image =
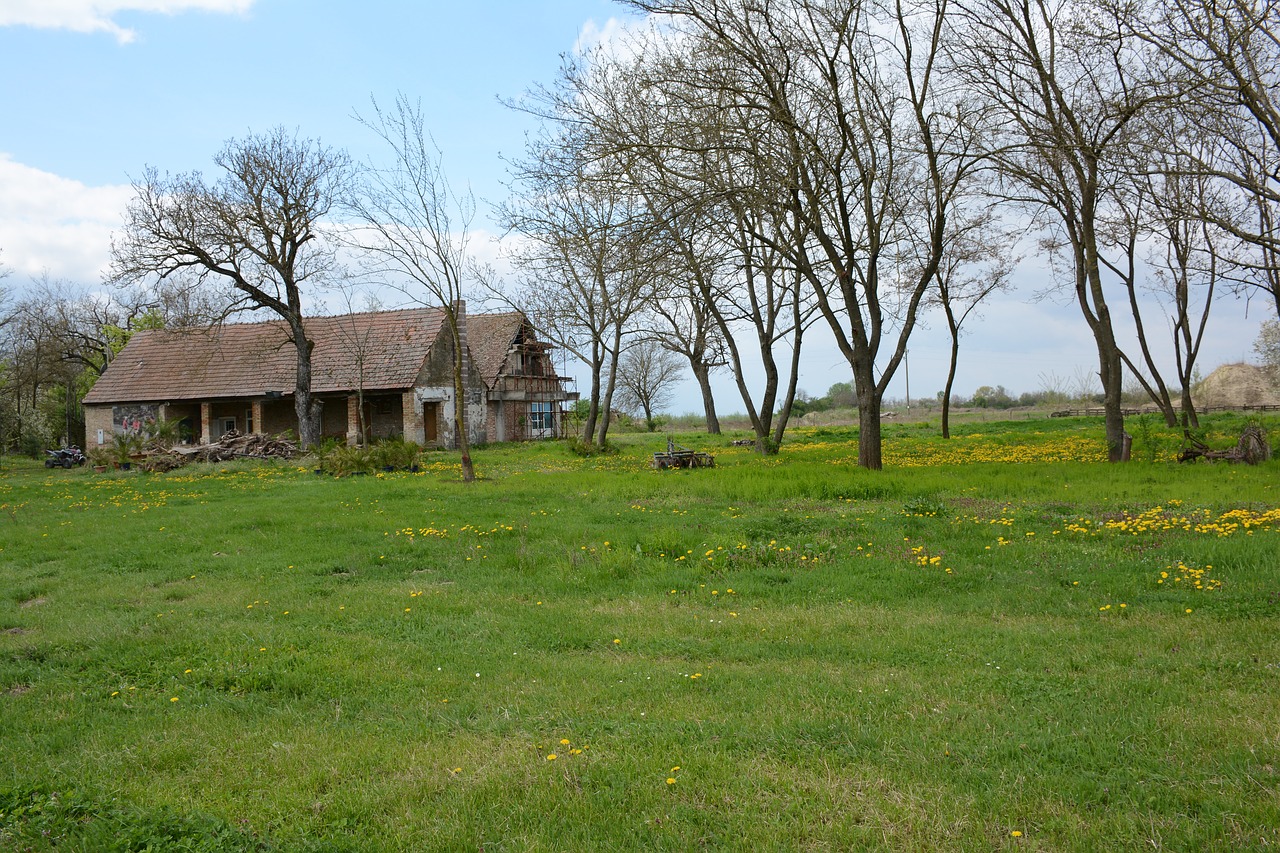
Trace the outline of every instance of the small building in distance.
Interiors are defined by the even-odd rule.
[[[109,443],[116,433],[139,431],[149,419],[176,420],[183,424],[194,442],[209,443],[227,432],[278,434],[298,429],[293,402],[297,356],[285,322],[271,321],[136,332],[83,400],[88,447]],[[424,307],[311,318],[305,324],[312,351],[312,393],[323,403],[322,435],[354,444],[397,437],[426,446],[455,447],[453,362],[455,352],[442,309]],[[469,439],[474,443],[560,436],[564,402],[578,398],[569,388],[572,380],[556,375],[547,344],[539,342],[529,321],[519,312],[467,315],[464,304],[460,310]]]

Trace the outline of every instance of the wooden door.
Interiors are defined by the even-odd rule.
[[[436,444],[437,440],[437,426],[439,410],[439,402],[428,402],[424,404],[424,425],[425,445],[430,446]]]

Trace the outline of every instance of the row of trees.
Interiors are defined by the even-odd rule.
[[[1280,209],[1280,51],[1277,0],[626,0],[653,23],[626,42],[566,63],[557,84],[535,90],[517,106],[544,118],[543,129],[517,164],[505,222],[522,237],[512,259],[523,273],[521,297],[545,330],[592,369],[590,430],[603,443],[618,367],[627,349],[649,339],[686,358],[704,391],[709,429],[717,425],[706,372],[724,365],[733,373],[763,452],[776,446],[792,409],[799,349],[812,322],[825,323],[849,365],[860,420],[859,464],[880,468],[880,407],[923,311],[935,305],[947,319],[954,372],[962,323],[984,299],[1007,285],[1020,235],[1029,232],[1093,332],[1112,460],[1120,459],[1125,431],[1120,400],[1128,372],[1174,423],[1196,420],[1189,388],[1213,303],[1224,291],[1256,293],[1280,309],[1277,214]],[[1174,364],[1158,356],[1151,329],[1169,325]],[[764,375],[762,386],[747,387],[748,361]],[[1154,315],[1149,292],[1163,296]]]
[[[31,455],[60,441],[83,442],[84,424],[80,400],[136,330],[191,322],[195,316],[208,316],[189,301],[172,293],[131,291],[113,295],[89,292],[72,283],[43,276],[14,296],[1,286],[9,271],[0,266],[0,453],[15,449]]]

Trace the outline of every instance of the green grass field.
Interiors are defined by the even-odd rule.
[[[796,432],[774,459],[691,434],[677,440],[718,455],[714,470],[653,472],[646,462],[662,436],[623,436],[617,454],[581,460],[561,443],[477,449],[478,483],[456,483],[456,458],[442,452],[423,474],[317,477],[305,463],[192,467],[163,475],[53,471],[6,459],[0,478],[0,850],[950,850],[1246,849],[1280,845],[1280,463],[1251,467],[1167,462],[1173,441],[1148,429],[1130,465],[1107,466],[1098,422],[1066,420],[965,425],[949,443],[929,424],[888,427],[883,473],[856,469],[856,433],[839,427]],[[1211,420],[1210,441],[1229,447],[1243,420]]]

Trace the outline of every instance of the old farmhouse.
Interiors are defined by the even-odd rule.
[[[297,355],[282,321],[226,324],[197,329],[136,332],[83,400],[89,448],[110,442],[115,433],[135,431],[152,419],[178,420],[195,440],[207,444],[230,430],[275,434],[297,429],[293,398]],[[426,446],[454,447],[453,346],[441,308],[408,309],[311,318],[305,325],[312,342],[313,393],[323,401],[323,435],[356,444],[394,436]],[[538,341],[530,322],[519,312],[468,315],[461,309],[468,430],[471,442],[511,441],[560,435],[563,403],[578,397],[567,389],[571,380],[556,374],[547,344]]]

